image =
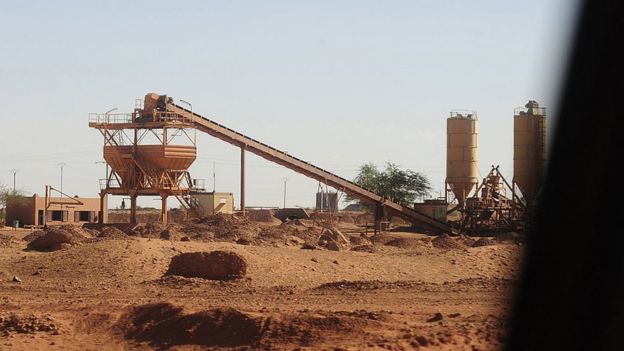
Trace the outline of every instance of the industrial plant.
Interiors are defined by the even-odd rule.
[[[183,107],[169,96],[150,93],[140,100],[132,113],[94,113],[89,116],[89,126],[99,131],[103,138],[103,157],[107,164],[107,175],[100,183],[100,202],[98,214],[81,215],[83,220],[106,223],[108,196],[124,196],[130,199],[129,223],[137,223],[137,197],[142,196],[158,196],[162,201],[159,222],[168,223],[168,198],[176,198],[188,217],[199,217],[218,212],[246,214],[245,154],[250,152],[318,181],[321,189],[328,186],[370,205],[374,210],[374,229],[383,230],[391,217],[396,216],[419,228],[436,233],[463,234],[489,234],[513,230],[520,230],[530,223],[543,180],[546,160],[546,109],[533,100],[513,110],[514,140],[512,178],[505,177],[499,166],[493,166],[484,179],[478,179],[478,119],[476,111],[452,111],[447,119],[447,134],[445,196],[439,199],[426,199],[423,203],[407,204],[394,202],[339,176],[224,126]],[[202,179],[193,179],[188,170],[197,157],[196,133],[200,131],[240,148],[240,204],[236,212],[232,193],[206,192]],[[49,204],[37,213],[33,204],[25,213],[21,206],[7,205],[7,219],[36,226],[59,219],[50,205],[61,200],[43,202]],[[338,211],[338,193],[319,191],[316,195],[316,209],[320,211]]]

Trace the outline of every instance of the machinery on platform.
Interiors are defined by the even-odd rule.
[[[118,113],[90,114],[89,126],[100,131],[104,138],[103,156],[110,168],[105,179],[100,183],[102,204],[107,195],[121,195],[130,197],[130,223],[136,223],[137,196],[159,196],[162,201],[161,221],[167,223],[167,199],[171,196],[176,197],[185,208],[192,208],[198,204],[193,203],[190,194],[193,189],[193,182],[187,170],[196,159],[196,134],[193,122],[187,117],[167,109],[167,105],[172,100],[165,95],[147,94],[143,103],[138,102],[133,113]]]
[[[531,221],[530,216],[540,190],[544,175],[546,155],[546,119],[545,108],[540,108],[536,101],[529,101],[524,108],[517,108],[514,112],[514,176],[511,184],[505,179],[498,166],[494,166],[480,184],[478,180],[477,153],[477,120],[475,111],[453,111],[447,121],[447,170],[445,200],[450,207],[446,216],[459,212],[459,218],[451,222],[463,232],[472,233],[484,231],[492,232],[516,229]]]
[[[92,114],[89,125],[99,130],[104,137],[104,156],[111,169],[102,187],[101,196],[108,194],[119,195],[129,195],[131,199],[131,214],[136,212],[136,197],[142,195],[161,196],[163,205],[161,219],[166,223],[166,198],[173,195],[190,209],[198,205],[192,202],[192,180],[187,169],[196,158],[195,129],[241,148],[241,175],[240,208],[243,215],[246,209],[245,200],[245,155],[247,151],[288,168],[383,209],[386,214],[395,215],[436,232],[456,233],[455,229],[448,224],[418,212],[411,207],[393,202],[350,181],[217,123],[182,107],[165,95],[147,94],[143,106],[137,106],[132,114]],[[142,145],[143,135],[156,135],[159,144]],[[187,138],[191,145],[173,144],[172,136]],[[135,215],[131,215],[133,221],[137,220]]]
[[[350,181],[217,123],[177,104],[171,97],[150,93],[135,108],[134,112],[125,114],[91,114],[89,125],[99,130],[104,137],[104,159],[111,168],[101,185],[101,202],[108,194],[129,196],[131,200],[131,222],[136,222],[136,200],[138,196],[159,196],[162,200],[161,220],[167,223],[167,199],[173,195],[190,212],[205,213],[195,195],[203,190],[194,186],[199,183],[191,178],[188,169],[196,158],[197,150],[195,141],[198,130],[240,148],[240,212],[245,215],[245,155],[248,151],[348,194],[374,206],[376,226],[380,228],[388,215],[400,217],[418,226],[436,232],[457,233],[461,231],[470,232],[513,228],[533,205],[539,191],[545,168],[545,110],[534,101],[529,101],[524,109],[516,109],[514,119],[514,178],[510,186],[496,165],[479,184],[477,157],[478,119],[475,111],[452,111],[447,121],[447,168],[445,197],[435,203],[425,203],[417,208],[393,202]],[[440,214],[439,201],[444,201],[447,211],[446,216]],[[458,221],[447,221],[448,215],[456,212],[460,214]],[[436,207],[435,212],[428,211]]]

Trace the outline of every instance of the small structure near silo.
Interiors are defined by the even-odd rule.
[[[327,211],[334,212],[338,211],[338,192],[316,192],[316,205],[315,209],[318,211]]]
[[[476,190],[475,195],[466,199],[466,205],[462,212],[462,219],[461,223],[462,229],[469,233],[477,233],[483,231],[493,232],[514,229],[518,226],[518,209],[512,198],[513,194],[511,186],[503,176],[499,170],[499,166],[492,166],[491,170],[479,185]]]
[[[276,210],[274,216],[283,222],[290,220],[299,219],[308,219],[311,217],[306,210],[302,208],[283,208]]]
[[[196,211],[199,216],[206,216],[219,213],[229,214],[234,213],[234,204],[233,193],[225,192],[200,192],[194,191],[190,193],[190,199],[194,204]]]
[[[414,209],[419,212],[423,214],[431,217],[443,222],[447,222],[447,217],[448,205],[447,201],[443,198],[439,199],[426,199],[421,203],[414,203]]]

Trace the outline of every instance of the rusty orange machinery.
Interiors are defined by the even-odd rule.
[[[390,213],[438,232],[455,233],[455,229],[446,223],[418,212],[406,205],[393,202],[352,182],[224,126],[180,106],[165,95],[147,94],[142,108],[136,108],[133,114],[92,114],[90,126],[101,131],[105,141],[104,153],[106,161],[111,165],[112,169],[103,186],[101,194],[128,195],[132,198],[132,208],[136,208],[136,197],[140,195],[160,195],[163,200],[162,219],[166,222],[166,198],[172,195],[176,196],[182,204],[192,209],[200,205],[193,202],[193,197],[188,195],[193,191],[188,168],[196,158],[195,129],[240,148],[241,154],[241,173],[240,208],[243,215],[245,211],[245,155],[247,151],[352,195],[362,200],[386,209]],[[183,135],[193,142],[187,146],[171,143],[171,135]],[[154,135],[161,141],[156,144],[141,143],[145,135]],[[131,218],[135,219],[135,209]]]
[[[466,198],[464,207],[460,210],[462,214],[461,228],[463,232],[475,234],[483,231],[488,232],[504,231],[517,228],[518,224],[518,211],[521,210],[513,199],[514,194],[511,186],[499,170],[499,166],[492,166],[491,170],[477,187],[474,196]]]
[[[171,196],[176,197],[184,206],[189,200],[189,194],[192,189],[192,181],[188,169],[196,159],[196,132],[192,123],[184,116],[167,110],[168,97],[155,94],[146,94],[142,108],[140,103],[132,113],[102,114],[90,114],[89,126],[100,131],[104,138],[103,156],[110,168],[105,179],[101,183],[100,195],[103,203],[105,195],[121,195],[130,197],[130,222],[136,224],[136,205],[138,196],[159,196],[162,202],[161,221],[167,223],[167,199]]]

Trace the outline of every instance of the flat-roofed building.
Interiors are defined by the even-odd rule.
[[[12,227],[17,219],[20,226],[42,226],[45,224],[51,225],[74,224],[94,223],[98,222],[100,211],[100,198],[84,198],[76,196],[72,198],[66,197],[49,197],[47,212],[45,208],[46,204],[45,198],[35,194],[32,197],[20,196],[11,197],[7,199],[6,208],[6,224]],[[104,211],[104,223],[107,223],[107,211]],[[107,200],[104,196],[104,208],[107,208]]]
[[[190,196],[194,204],[195,209],[200,216],[205,216],[220,213],[230,214],[234,212],[234,202],[232,193],[222,192],[192,192]]]

